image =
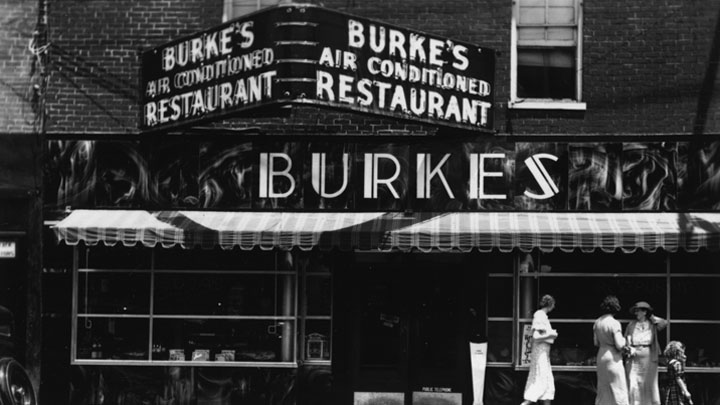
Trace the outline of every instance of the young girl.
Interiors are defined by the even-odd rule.
[[[668,360],[668,364],[667,368],[669,380],[669,384],[666,396],[665,405],[692,405],[691,395],[687,388],[684,375],[685,369],[685,362],[686,358],[684,345],[678,341],[670,341],[667,345],[664,351],[664,355]]]

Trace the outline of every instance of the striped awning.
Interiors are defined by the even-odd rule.
[[[555,250],[612,251],[616,249],[654,251],[658,249],[696,251],[701,248],[720,250],[720,213],[595,213],[517,212],[390,213],[270,212],[150,211],[138,210],[75,210],[53,227],[58,238],[71,246],[79,243],[132,246],[139,243],[149,247],[158,246],[191,248],[195,246],[250,249],[290,249],[393,250],[488,251],[492,250],[509,251],[516,248],[526,252],[536,248],[545,251]]]

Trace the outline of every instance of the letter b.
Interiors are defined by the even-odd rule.
[[[286,153],[260,153],[259,198],[286,198],[294,192],[295,186],[295,180],[290,173],[292,166],[292,160]],[[289,180],[290,186],[286,192],[276,192],[274,189],[274,178],[277,176],[284,176]],[[275,171],[275,158],[281,158],[287,162],[287,166],[284,171]]]
[[[361,48],[364,44],[364,39],[363,32],[364,28],[362,23],[352,19],[348,19],[348,46],[356,48]]]

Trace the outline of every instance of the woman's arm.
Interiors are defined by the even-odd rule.
[[[666,328],[669,323],[666,319],[659,317],[655,315],[651,315],[650,320],[656,327],[657,330],[660,331]]]
[[[631,321],[626,328],[624,336],[626,340],[625,344],[630,346],[632,339],[632,333],[634,329],[636,323],[635,321]]]
[[[614,335],[614,340],[615,346],[617,350],[622,350],[622,349],[626,344],[626,340],[623,336],[621,332],[621,328],[619,327],[615,330]]]
[[[595,347],[599,347],[599,343],[598,340],[596,332],[595,334],[595,330],[593,327],[593,343]]]
[[[534,330],[533,331],[533,340],[536,341],[545,341],[549,339],[553,339],[557,337],[557,333],[554,329],[548,330],[543,329],[537,330],[538,329]]]

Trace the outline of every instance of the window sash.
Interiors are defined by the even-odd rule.
[[[279,0],[224,0],[224,14],[223,21],[234,19],[254,12],[267,7],[273,6],[278,4]]]
[[[566,103],[570,101],[584,105],[581,101],[582,97],[582,47],[580,37],[582,29],[582,0],[516,0],[513,7],[511,34],[511,65],[510,104],[519,108],[523,108],[521,102],[542,100],[547,103],[562,102]],[[519,97],[518,90],[520,86],[519,74],[520,62],[519,53],[534,49],[542,50],[546,49],[574,49],[574,93],[570,98],[564,97],[559,99],[549,93],[545,96]]]

